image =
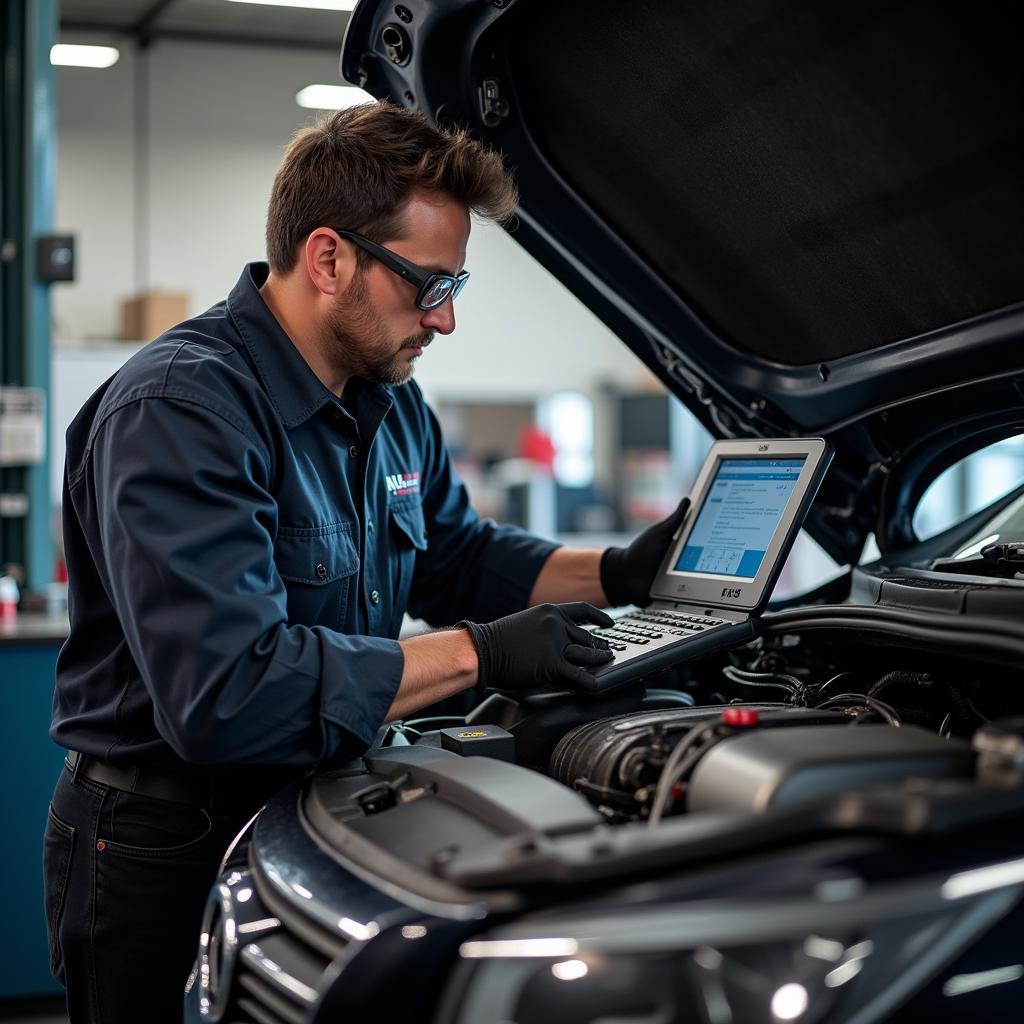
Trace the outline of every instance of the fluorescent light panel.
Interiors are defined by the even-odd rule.
[[[119,50],[113,47],[89,45],[56,44],[51,47],[50,54],[50,61],[52,65],[98,68],[106,68],[111,66],[119,60]]]
[[[357,0],[229,0],[229,2],[258,4],[262,5],[309,9],[325,11],[352,11],[356,5]]]
[[[296,101],[299,106],[312,109],[329,110],[342,109],[374,101],[374,97],[365,91],[353,86],[342,86],[323,84],[312,84],[299,91],[296,95]]]

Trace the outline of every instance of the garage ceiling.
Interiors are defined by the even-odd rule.
[[[132,37],[144,46],[163,39],[339,51],[348,18],[348,13],[231,2],[227,0],[60,0],[61,39],[78,32],[103,32],[122,37]]]

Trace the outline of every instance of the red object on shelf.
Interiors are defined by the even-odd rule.
[[[550,470],[553,465],[555,454],[555,448],[549,436],[533,424],[523,428],[518,439],[519,453],[521,457]]]
[[[19,589],[16,582],[12,577],[0,575],[0,623],[12,623],[16,616],[18,602],[20,598]]]
[[[756,726],[759,722],[759,712],[757,709],[741,707],[730,707],[723,710],[722,715],[722,722],[727,725],[745,727]]]

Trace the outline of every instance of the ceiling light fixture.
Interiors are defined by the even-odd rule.
[[[312,84],[299,91],[296,95],[296,101],[299,106],[312,109],[327,110],[337,110],[375,101],[373,96],[361,89],[353,86],[342,86],[323,84]]]
[[[106,46],[86,45],[56,44],[51,47],[50,54],[50,61],[51,65],[97,68],[108,68],[118,61],[120,54],[118,49]]]
[[[249,3],[265,5],[326,11],[352,11],[358,0],[229,0],[229,2],[242,3]]]

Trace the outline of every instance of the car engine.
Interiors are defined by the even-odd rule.
[[[1020,678],[1008,686],[1008,675],[1022,675],[1005,665],[996,668],[962,657],[859,643],[844,634],[840,643],[806,642],[799,634],[783,633],[665,676],[667,686],[611,695],[600,701],[566,694],[493,694],[463,719],[413,721],[397,728],[387,742],[441,746],[467,756],[482,754],[533,768],[585,797],[609,825],[643,822],[653,825],[677,815],[724,811],[755,813],[869,787],[925,779],[967,779],[984,767],[990,777],[1017,778],[1024,770],[1024,738]],[[743,699],[747,694],[767,697],[758,703]]]

